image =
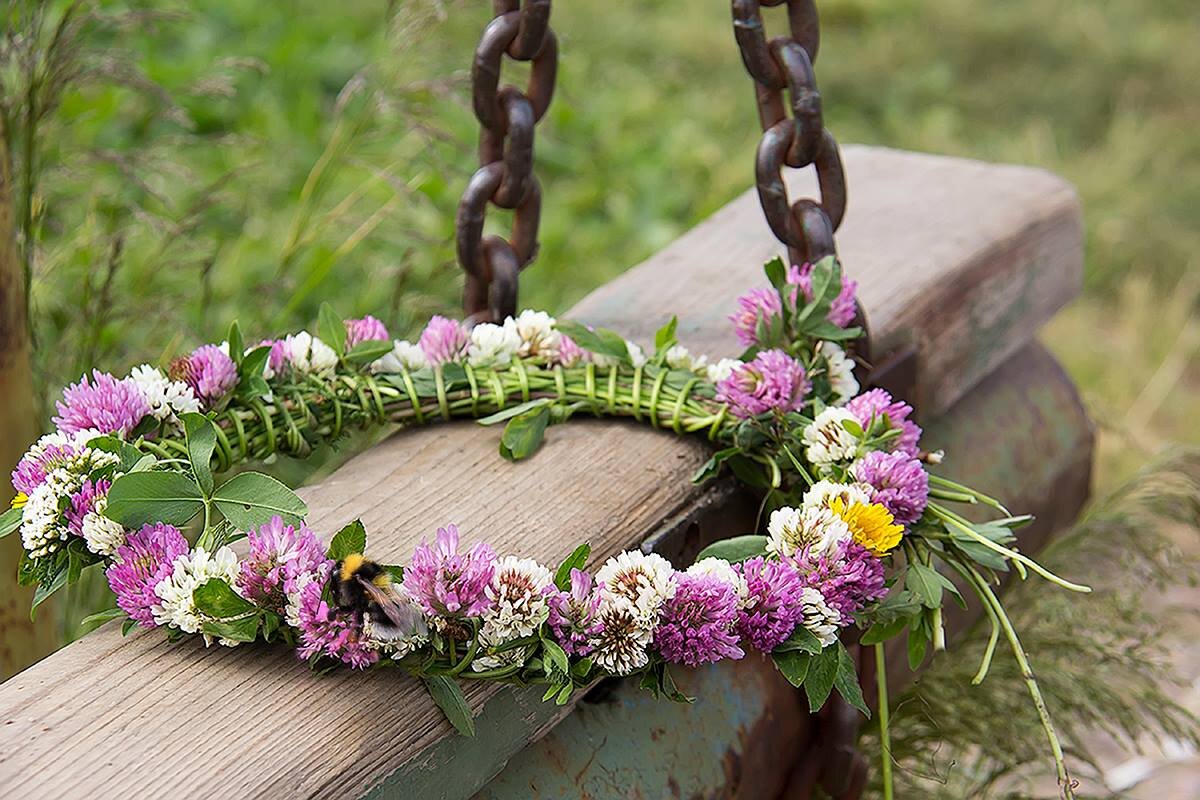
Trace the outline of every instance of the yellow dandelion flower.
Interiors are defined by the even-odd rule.
[[[842,498],[834,498],[830,506],[831,510],[846,523],[852,533],[854,541],[881,558],[898,545],[904,532],[903,526],[894,523],[894,517],[886,507],[877,503],[865,504],[857,502],[847,506]]]
[[[22,508],[28,503],[28,496],[23,492],[18,492],[11,502],[11,508]]]

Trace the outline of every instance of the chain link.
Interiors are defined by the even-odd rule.
[[[519,271],[533,262],[538,250],[538,230],[541,206],[541,187],[533,171],[533,154],[536,124],[544,115],[553,97],[557,67],[557,39],[548,24],[552,0],[493,0],[494,17],[485,29],[472,61],[472,107],[481,127],[478,152],[480,166],[467,184],[456,214],[456,248],[458,260],[466,274],[463,304],[468,321],[499,321],[516,313]],[[488,204],[514,211],[511,238],[483,234]],[[500,86],[502,63],[505,55],[514,60],[532,62],[525,90],[512,85]]]
[[[756,184],[762,208],[773,234],[787,246],[792,263],[812,263],[835,252],[834,235],[844,216],[846,203],[845,176],[836,140],[824,126],[821,104],[813,67],[819,44],[818,16],[814,0],[732,0],[734,31],[744,65],[755,82],[756,104],[763,133],[756,155]],[[820,190],[820,200],[802,198],[790,203],[781,173],[784,165],[795,168],[814,166]],[[780,6],[786,3],[790,35],[766,39],[760,6]],[[784,104],[785,90],[791,103]]]

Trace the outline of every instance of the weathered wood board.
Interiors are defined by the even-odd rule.
[[[0,785],[10,797],[87,793],[120,796],[347,797],[368,791],[388,778],[397,797],[424,779],[441,788],[438,796],[466,797],[554,722],[516,693],[474,685],[467,694],[476,712],[488,705],[477,740],[451,739],[452,732],[417,684],[399,674],[339,672],[318,680],[283,649],[204,647],[194,642],[171,647],[153,632],[123,640],[110,624],[0,686]],[[862,285],[861,295],[880,350],[911,340],[921,347],[919,394],[935,410],[948,404],[1033,335],[1039,325],[1078,291],[1082,253],[1078,207],[1069,185],[1041,171],[867,148],[846,148],[847,171],[854,195],[839,241],[848,273]],[[549,431],[544,449],[526,463],[508,464],[495,455],[498,433],[461,423],[402,433],[348,463],[326,481],[305,491],[313,528],[326,536],[358,515],[368,527],[374,556],[401,561],[440,524],[457,521],[468,540],[487,537],[497,548],[554,563],[584,539],[594,544],[594,563],[637,542],[710,500],[711,494],[688,484],[691,473],[707,456],[704,444],[618,422],[577,422]],[[672,311],[680,316],[682,340],[695,350],[728,355],[736,350],[725,318],[737,293],[762,282],[759,265],[777,249],[751,195],[743,196],[627,275],[593,293],[567,315],[632,333],[644,343]],[[436,772],[450,758],[455,769]]]

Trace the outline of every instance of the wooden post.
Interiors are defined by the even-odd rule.
[[[23,268],[17,250],[8,155],[0,129],[0,473],[0,508],[6,508],[13,495],[8,474],[39,432],[38,415],[33,391],[28,316]],[[15,534],[0,541],[0,679],[7,678],[53,650],[58,642],[51,620],[55,617],[50,603],[40,607],[41,621],[36,625],[30,620],[29,607],[34,591],[17,585],[15,577],[21,550],[19,537]]]

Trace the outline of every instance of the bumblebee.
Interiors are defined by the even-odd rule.
[[[416,605],[400,593],[392,583],[390,573],[380,565],[359,554],[351,554],[336,564],[331,579],[331,586],[334,599],[340,610],[360,613],[365,620],[370,620],[372,636],[382,642],[425,635],[429,632],[424,617]]]

